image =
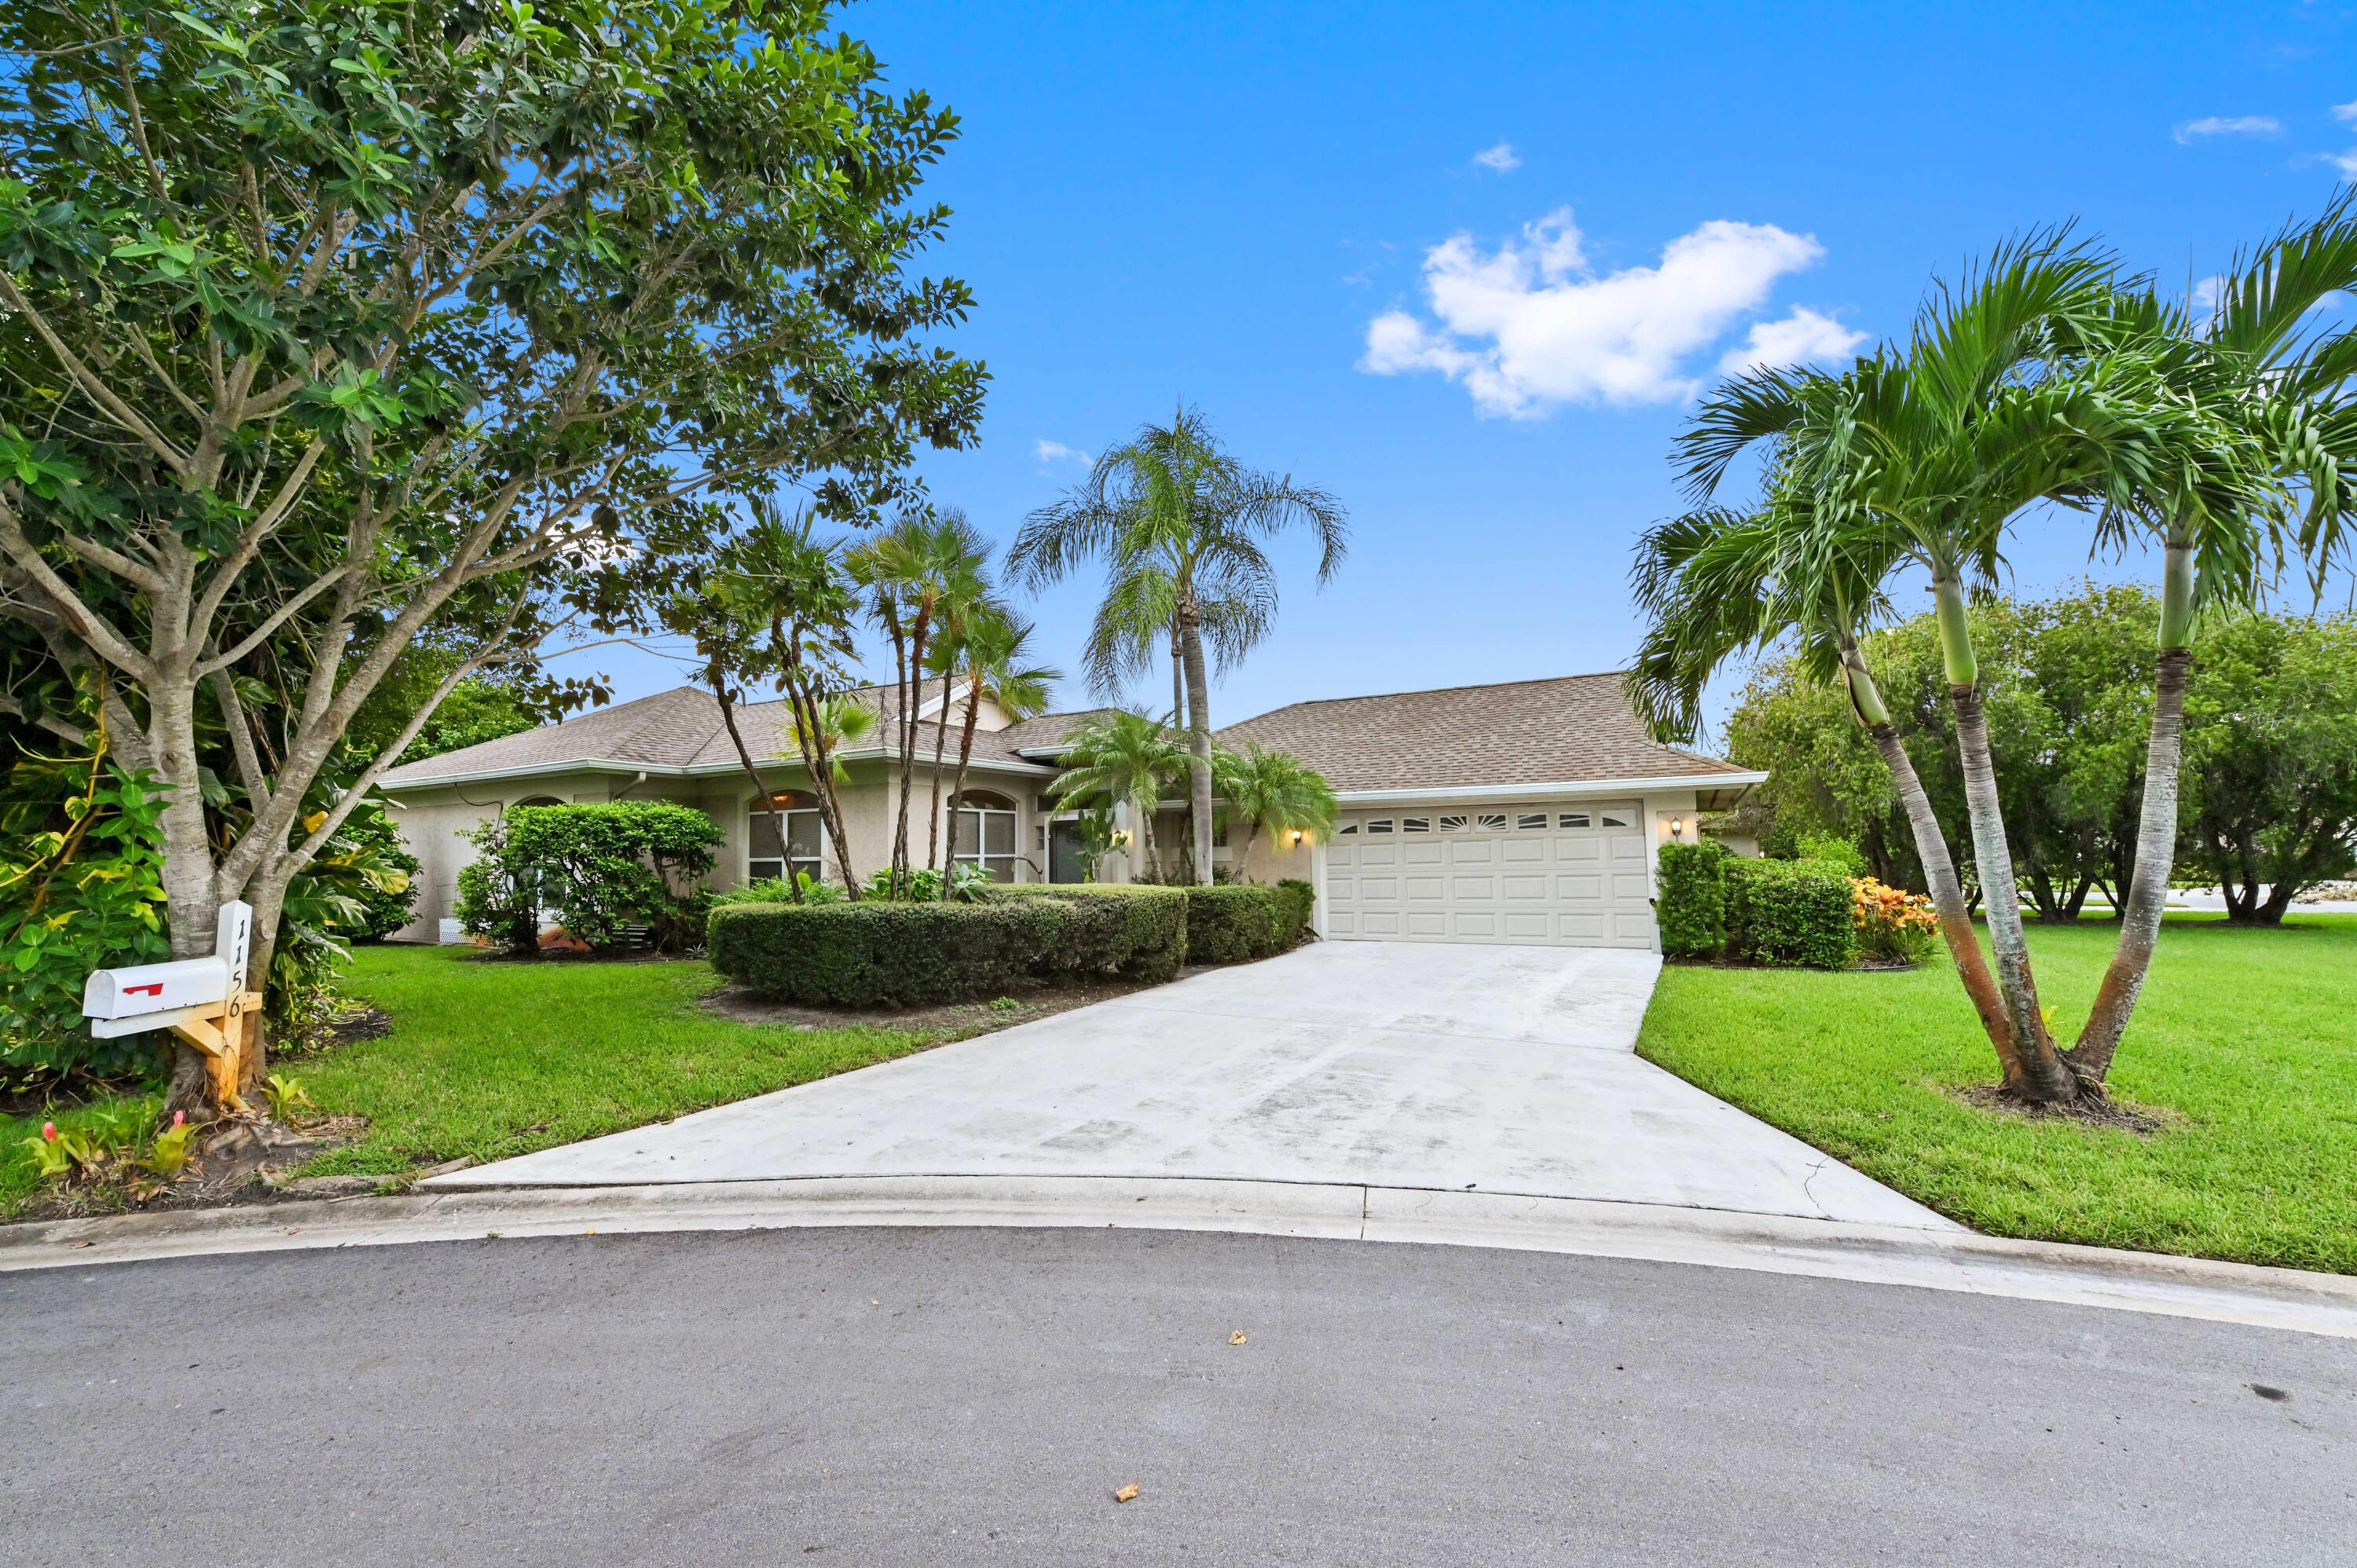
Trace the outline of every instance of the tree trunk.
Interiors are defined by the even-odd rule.
[[[1941,929],[1960,979],[1998,1057],[2004,1082],[2010,1087],[2022,1078],[2022,1066],[2004,1000],[1984,954],[1958,874],[1923,785],[1853,643],[1844,648],[1844,669],[1856,712],[1889,768],[1908,818]]]
[[[2023,1067],[2021,1080],[2011,1088],[2025,1098],[2040,1101],[2069,1101],[2081,1095],[2079,1080],[2054,1046],[2040,1010],[1996,789],[1982,695],[1977,686],[1951,686],[1977,872],[1985,895],[1985,914],[1996,962],[1996,975]]]
[[[907,898],[912,891],[912,861],[909,832],[909,817],[913,787],[913,768],[918,737],[917,707],[920,702],[922,688],[922,662],[930,610],[921,607],[911,622],[908,660],[902,679],[899,790],[890,885],[893,898]]]
[[[948,865],[940,858],[942,837],[942,773],[945,753],[954,672],[943,676],[941,712],[936,721],[936,747],[932,763],[931,802],[929,828],[928,867],[943,872],[942,897],[946,901]]]
[[[761,779],[737,725],[732,703],[722,681],[713,679],[710,682],[725,725],[741,766],[753,789],[753,804],[748,819],[748,840],[753,813],[764,811],[774,818],[780,816],[770,806],[769,787]],[[783,880],[787,883],[794,904],[804,902],[785,841],[785,825],[781,819],[778,823]]]
[[[1188,693],[1193,872],[1196,886],[1210,886],[1213,882],[1211,815],[1212,788],[1211,747],[1206,671],[1201,641],[1200,609],[1190,590],[1182,594],[1179,612]]]
[[[946,838],[945,872],[953,872],[957,837],[957,804],[964,793],[973,746],[977,725],[982,683],[977,671],[973,681],[962,729],[961,743]],[[950,896],[950,877],[945,874],[942,892],[942,900],[947,901]]]
[[[2177,840],[2184,702],[2193,661],[2181,628],[2164,627],[2164,650],[2160,653],[2133,874],[2115,949],[2088,1019],[2070,1057],[2073,1067],[2083,1078],[2104,1081],[2129,1022],[2148,971],[2163,917]],[[2167,575],[2172,584],[2179,575],[2181,554],[2190,596],[2190,553],[2171,545]]]

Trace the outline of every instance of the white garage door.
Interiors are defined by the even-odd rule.
[[[1656,942],[1649,893],[1647,840],[1637,802],[1577,803],[1352,811],[1340,818],[1326,854],[1325,892],[1329,936],[1341,940],[1389,940],[1649,948]]]

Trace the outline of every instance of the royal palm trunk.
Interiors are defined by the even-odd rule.
[[[1201,641],[1200,609],[1190,592],[1182,596],[1179,615],[1188,691],[1191,822],[1194,882],[1200,886],[1212,884],[1212,769],[1206,669]]]

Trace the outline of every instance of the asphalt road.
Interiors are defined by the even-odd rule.
[[[2341,1340],[2101,1310],[1714,1269],[1501,1251],[1136,1231],[817,1230],[487,1241],[224,1257],[0,1275],[0,1561],[10,1564],[959,1563],[1678,1564],[2347,1563],[2357,1554],[2357,1348]]]

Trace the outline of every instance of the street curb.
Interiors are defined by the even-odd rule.
[[[1149,1229],[1490,1248],[1726,1268],[2103,1307],[2357,1339],[2357,1278],[2293,1270],[1936,1230],[1596,1200],[1329,1185],[1186,1178],[920,1176],[799,1179],[605,1187],[482,1189],[52,1221],[0,1228],[0,1273],[258,1252],[509,1238],[856,1226]]]

